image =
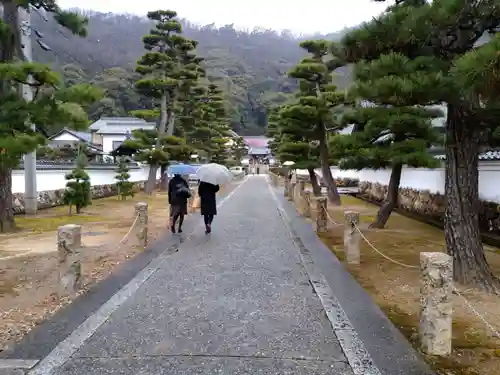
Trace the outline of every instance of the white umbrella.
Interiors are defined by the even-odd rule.
[[[205,182],[216,185],[220,185],[225,184],[231,181],[234,177],[232,173],[225,167],[219,164],[212,163],[202,165],[197,171],[196,175],[199,180]]]
[[[285,166],[291,166],[295,164],[295,162],[293,161],[286,161],[282,164]]]

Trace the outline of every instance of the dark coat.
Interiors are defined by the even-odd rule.
[[[200,198],[200,211],[201,215],[217,215],[216,193],[218,192],[220,188],[219,185],[215,185],[201,181],[198,188],[198,194]]]
[[[189,185],[186,180],[179,176],[175,176],[169,181],[168,188],[168,201],[170,205],[175,206],[182,206],[187,205],[188,200],[189,196],[179,196],[175,194],[178,185],[182,185],[189,190]]]

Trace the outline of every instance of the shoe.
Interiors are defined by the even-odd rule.
[[[183,231],[181,227],[179,227],[177,232],[179,233],[183,233]]]
[[[212,233],[211,232],[211,225],[206,225],[206,229],[205,233],[208,234]]]
[[[173,224],[171,227],[171,232],[175,234],[176,233],[175,228],[175,227]]]

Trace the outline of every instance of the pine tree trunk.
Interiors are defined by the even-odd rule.
[[[402,164],[395,164],[392,168],[388,189],[387,196],[385,201],[381,208],[380,208],[374,221],[369,227],[372,228],[376,228],[380,229],[384,228],[393,210],[397,207],[398,203],[398,199],[400,182],[403,168]]]
[[[10,232],[15,229],[15,225],[13,211],[12,182],[12,170],[8,168],[0,168],[0,233]]]
[[[160,191],[167,191],[168,183],[168,177],[166,172],[167,170],[167,166],[163,164],[160,169],[161,170],[160,185]]]
[[[160,116],[158,126],[158,135],[156,140],[155,147],[159,149],[161,146],[161,138],[166,134],[166,128],[168,120],[167,107],[167,103],[168,97],[165,92],[160,99]],[[150,168],[147,182],[145,188],[145,194],[151,195],[155,189],[156,185],[156,177],[159,165],[155,163],[154,164],[150,164]]]
[[[447,252],[453,259],[454,280],[462,284],[472,284],[483,288],[491,292],[499,292],[500,282],[493,274],[486,260],[480,236],[478,211],[479,203],[479,183],[478,161],[480,133],[476,126],[472,126],[466,122],[467,115],[463,106],[449,103],[446,127],[446,159],[445,192],[447,203],[444,226]]]
[[[321,188],[319,184],[317,176],[314,168],[309,168],[307,169],[309,174],[310,180],[312,186],[313,194],[317,197],[321,195]]]
[[[324,127],[321,123],[318,127],[319,143],[319,148],[321,167],[322,172],[323,176],[323,180],[327,188],[328,200],[333,204],[339,206],[341,205],[341,199],[334,179],[333,178],[330,167],[330,161],[328,148],[326,143],[326,139],[327,135]]]
[[[149,173],[148,175],[148,179],[145,185],[145,192],[147,195],[151,195],[155,189],[156,183],[156,179],[158,167],[155,163],[155,165],[150,165]]]

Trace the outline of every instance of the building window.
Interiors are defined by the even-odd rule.
[[[112,149],[115,150],[124,143],[122,142],[124,141],[113,141],[112,144]]]

